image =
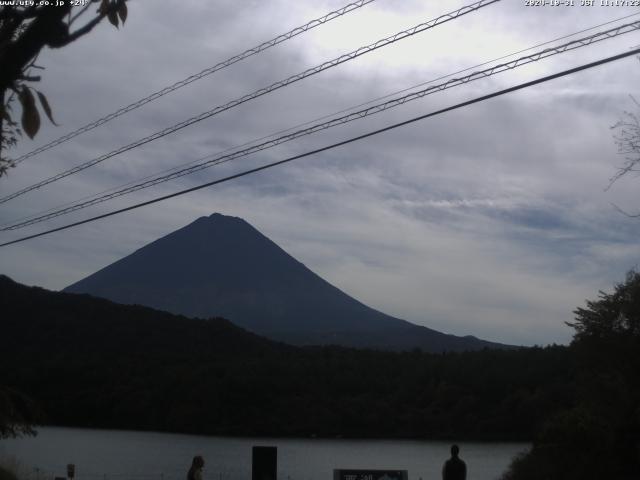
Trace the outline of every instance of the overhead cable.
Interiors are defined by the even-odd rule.
[[[326,62],[263,88],[186,120],[96,158],[91,160],[6,196],[0,198],[0,204],[8,201],[29,192],[84,170],[115,156],[163,137],[239,105],[336,66],[396,42],[478,10],[501,0],[481,0],[464,7],[390,36]]]
[[[464,77],[454,78],[442,83],[396,98],[296,131],[235,152],[202,158],[194,165],[151,178],[106,194],[31,218],[1,227],[0,231],[16,230],[85,208],[140,190],[181,177],[267,149],[319,131],[324,130],[385,111],[431,94],[510,70],[553,56],[627,33],[640,30],[640,21],[636,21],[553,47],[472,73]]]
[[[258,167],[170,194],[86,219],[0,244],[3,247],[71,228],[129,211],[215,185],[223,183],[303,158],[349,144],[413,123],[500,96],[562,77],[635,55],[640,54],[640,48],[632,50],[554,74],[543,77],[508,88],[423,115],[354,137],[330,145]]]
[[[225,149],[219,152],[218,155],[236,150],[279,135],[313,124],[322,120],[331,118],[337,115],[351,111],[400,94],[414,90],[420,87],[476,69],[543,46],[612,24],[628,18],[640,15],[640,13],[634,13],[605,22],[528,47],[481,63],[404,88],[341,110],[330,113],[263,136]],[[211,157],[211,155],[202,158],[186,162],[178,165],[101,191],[61,205],[56,206],[34,214],[30,214],[11,221],[0,224],[0,228],[10,224],[29,219],[69,206],[110,193],[131,185],[175,171],[200,162]]]
[[[166,87],[120,109],[58,138],[15,159],[12,163],[17,164],[27,159],[52,148],[80,135],[107,123],[112,120],[185,86],[259,53],[339,17],[373,2],[374,0],[359,0],[298,27],[249,49],[241,53]]]

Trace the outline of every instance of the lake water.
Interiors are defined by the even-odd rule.
[[[235,438],[142,432],[60,428],[40,428],[38,437],[9,440],[0,440],[0,462],[17,462],[25,477],[35,480],[47,480],[54,476],[65,476],[67,463],[76,464],[76,480],[184,480],[193,456],[199,454],[205,458],[204,480],[251,480],[251,447],[255,445],[277,446],[278,450],[278,480],[332,480],[334,468],[349,469],[407,469],[409,480],[440,480],[442,463],[449,457],[450,443],[435,441],[289,439],[274,438],[270,439]],[[526,449],[529,445],[522,443],[484,443],[460,442],[460,456],[468,465],[468,480],[495,480],[505,470],[514,455]]]

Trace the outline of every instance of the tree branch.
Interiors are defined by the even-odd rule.
[[[66,40],[61,44],[56,47],[61,47],[66,45],[89,33],[94,27],[98,25],[107,14],[105,13],[99,15],[85,25],[74,32],[68,35]]]
[[[0,63],[3,67],[0,73],[0,90],[8,88],[23,71],[25,67],[40,51],[46,45],[54,44],[69,34],[63,19],[72,6],[66,4],[59,6],[51,6],[44,8],[39,16],[29,23],[24,32],[20,34],[16,40],[5,47],[0,56]]]
[[[624,210],[615,204],[613,202],[611,205],[619,212],[626,216],[630,218],[640,218],[640,213],[634,214],[632,214]]]
[[[22,75],[17,79],[24,81],[38,82],[41,81],[41,76],[36,76]]]
[[[119,0],[117,3],[111,4],[103,11],[96,17],[85,25],[74,32],[68,35],[68,41],[60,46],[63,46],[74,41],[88,33],[108,15],[113,12],[117,12],[125,2],[125,0]],[[82,11],[78,13],[74,19],[81,15],[89,6],[88,4]]]
[[[0,107],[2,110],[0,113],[0,176],[2,176],[2,164],[4,161],[2,157],[3,138],[4,138],[3,134],[4,128],[4,116],[5,106],[4,102],[5,92],[3,89],[0,93]]]

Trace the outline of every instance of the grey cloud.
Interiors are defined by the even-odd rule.
[[[621,278],[625,270],[638,264],[638,224],[615,212],[610,204],[637,206],[637,181],[621,182],[605,193],[604,189],[618,162],[609,127],[628,104],[626,95],[635,92],[640,65],[623,62],[580,76],[479,104],[240,180],[69,231],[0,250],[1,270],[21,281],[53,288],[63,287],[175,229],[214,211],[243,217],[316,272],[359,299],[390,314],[448,332],[523,344],[568,342],[571,332],[564,324],[575,307]],[[168,168],[518,49],[625,14],[626,10],[526,8],[509,0],[398,45],[390,56],[383,50],[345,66],[335,68],[117,158],[77,176],[2,206],[0,218],[3,222]],[[118,32],[108,25],[69,48],[43,54],[41,61],[46,67],[43,86],[64,128],[45,126],[35,143],[23,141],[16,155],[296,25],[339,6],[344,2],[193,2],[158,2],[154,9],[132,2],[128,24]],[[2,192],[17,189],[350,49],[459,6],[459,2],[378,1],[359,12],[203,80],[104,127],[24,163],[0,184]],[[392,111],[193,175],[69,217],[79,219],[318,147],[604,55],[608,51],[625,49],[631,40],[626,39],[438,94]],[[41,229],[34,228],[1,236],[8,239]]]

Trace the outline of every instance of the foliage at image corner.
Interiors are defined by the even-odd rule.
[[[34,427],[42,422],[43,416],[42,411],[36,402],[19,390],[11,387],[0,385],[0,439],[9,438],[14,438],[22,436],[36,436],[37,432]]]
[[[3,467],[4,466],[0,465],[0,480],[18,480],[18,478],[15,474],[15,473],[8,469]]]
[[[571,347],[580,368],[578,380],[579,400],[572,408],[556,413],[543,423],[530,451],[515,458],[502,480],[538,480],[559,478],[587,480],[640,478],[640,374],[640,275],[639,271],[629,271],[624,282],[616,285],[612,293],[600,292],[597,300],[587,301],[586,306],[574,310],[575,321],[568,324],[576,330]]]
[[[55,125],[52,109],[45,94],[34,88],[33,84],[40,81],[42,77],[33,74],[33,70],[43,70],[35,63],[43,47],[61,48],[86,35],[105,18],[116,28],[125,24],[128,14],[127,0],[92,0],[83,6],[73,6],[70,1],[60,5],[42,5],[35,2],[31,5],[0,5],[0,64],[3,68],[0,72],[0,178],[16,165],[12,160],[4,155],[3,151],[16,146],[23,133],[32,140],[40,129],[41,121],[38,105],[50,121]],[[16,118],[15,107],[17,102],[21,107],[20,123]],[[97,3],[100,3],[92,17],[87,18]],[[76,28],[77,20],[85,21],[82,25]]]
[[[61,48],[88,34],[105,18],[116,28],[125,23],[128,13],[126,0],[92,0],[83,6],[73,6],[70,1],[62,5],[45,5],[34,1],[32,5],[8,4],[0,6],[0,100],[0,178],[16,165],[4,152],[16,146],[23,132],[32,140],[39,130],[41,122],[38,106],[55,126],[52,109],[45,94],[34,88],[33,84],[40,81],[41,77],[33,74],[33,70],[43,70],[35,63],[42,48]],[[33,425],[38,423],[41,413],[35,403],[22,392],[4,385],[0,385],[0,439],[36,434]],[[21,115],[19,124],[15,110],[16,104],[20,105]],[[78,20],[85,22],[76,28]],[[96,6],[95,13],[87,18]]]

